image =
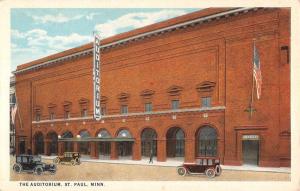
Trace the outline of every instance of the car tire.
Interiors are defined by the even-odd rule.
[[[82,164],[81,163],[80,159],[78,158],[75,159],[75,160],[78,165]]]
[[[54,175],[56,173],[57,169],[56,165],[52,165],[54,166],[50,169],[52,170],[48,170],[51,172],[49,173]]]
[[[16,173],[20,173],[22,170],[22,166],[19,164],[14,164],[13,169]]]
[[[206,169],[205,173],[207,177],[212,178],[214,178],[216,175],[216,173],[214,169],[213,168],[210,168]]]
[[[177,169],[177,173],[181,176],[185,176],[187,172],[186,168],[184,167],[178,167]]]
[[[220,176],[222,172],[222,169],[220,165],[216,165],[215,169],[216,175],[216,176]]]
[[[59,164],[60,163],[60,159],[57,157],[52,161],[56,164]]]
[[[73,166],[76,165],[76,161],[73,159],[72,158],[71,163]]]
[[[38,175],[40,175],[44,172],[43,171],[42,167],[36,167],[35,169],[35,173]]]

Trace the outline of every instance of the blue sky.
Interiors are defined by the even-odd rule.
[[[103,8],[101,9],[11,9],[11,58],[12,62],[11,71],[15,70],[16,66],[39,58],[87,43],[92,41],[92,31],[98,30],[102,38],[111,36],[147,25],[199,10],[194,8],[192,9],[185,8],[177,9],[127,9],[116,8],[112,9]]]

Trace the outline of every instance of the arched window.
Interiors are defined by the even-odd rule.
[[[118,134],[118,136],[116,137],[121,138],[132,138],[132,137],[129,131],[125,130],[121,130]]]
[[[111,136],[107,130],[101,130],[98,134],[97,136],[100,138],[111,138]]]
[[[73,134],[69,131],[67,131],[63,133],[61,137],[62,138],[73,138]]]
[[[217,133],[215,129],[209,126],[205,126],[201,128],[200,128],[198,136],[198,155],[203,156],[216,156],[217,154]]]
[[[171,127],[167,132],[166,139],[167,137],[167,157],[184,157],[185,153],[185,146],[184,148],[185,142],[185,137],[184,133],[182,129],[178,127]]]

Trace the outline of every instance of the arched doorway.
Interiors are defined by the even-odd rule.
[[[87,141],[81,141],[83,142],[79,142],[79,151],[83,157],[89,158],[90,156],[90,143]],[[84,130],[79,133],[81,140],[83,140],[89,138],[90,136],[89,132],[86,130]]]
[[[50,132],[49,134],[48,132],[47,138],[49,142],[48,141],[49,146],[48,144],[48,149],[47,154],[52,155],[57,155],[58,151],[58,135],[54,132]]]
[[[146,157],[150,157],[151,149],[153,153],[153,156],[157,156],[157,134],[155,130],[150,128],[146,128],[142,131],[141,135],[141,139],[142,149],[141,147],[142,156]]]
[[[35,149],[34,154],[38,155],[39,154],[44,154],[44,137],[42,133],[41,132],[37,132],[39,133],[36,133],[34,137],[34,141]]]
[[[108,159],[110,158],[111,150],[111,145],[110,141],[105,141],[105,139],[107,139],[111,138],[111,136],[107,130],[101,130],[97,135],[97,137],[103,139],[103,141],[100,141],[98,144],[99,158],[102,159]]]
[[[216,130],[212,127],[208,126],[202,126],[198,131],[196,140],[197,156],[205,156],[212,157],[217,156],[217,134]]]
[[[183,159],[185,152],[185,135],[182,129],[178,127],[173,127],[169,129],[166,136],[167,140],[167,157],[172,157],[170,158],[178,157]]]
[[[72,152],[73,150],[73,143],[69,141],[65,141],[67,142],[64,142],[64,152]],[[67,131],[63,133],[61,137],[64,138],[73,138],[73,134],[69,131]]]
[[[119,158],[125,158],[127,159],[131,157],[132,153],[132,142],[130,141],[121,141],[117,143],[118,153]],[[132,138],[132,136],[128,130],[124,130],[124,129],[120,131],[119,132],[117,136],[117,138],[122,138],[120,139],[126,138],[124,139],[128,138]]]

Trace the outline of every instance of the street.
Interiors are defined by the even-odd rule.
[[[79,165],[74,166],[67,164],[61,164],[57,165],[57,171],[55,175],[51,175],[48,171],[39,176],[35,174],[23,172],[19,174],[14,172],[12,168],[15,160],[15,158],[11,157],[10,177],[12,181],[78,181],[95,181],[93,180],[110,181],[112,180],[117,181],[189,181],[225,181],[223,180],[230,181],[290,181],[290,173],[261,172],[228,170],[223,170],[221,176],[210,179],[203,175],[190,175],[182,177],[177,174],[176,167],[169,167],[149,165],[117,164],[100,163],[92,162],[83,162]],[[47,163],[52,163],[52,160],[42,160]]]

